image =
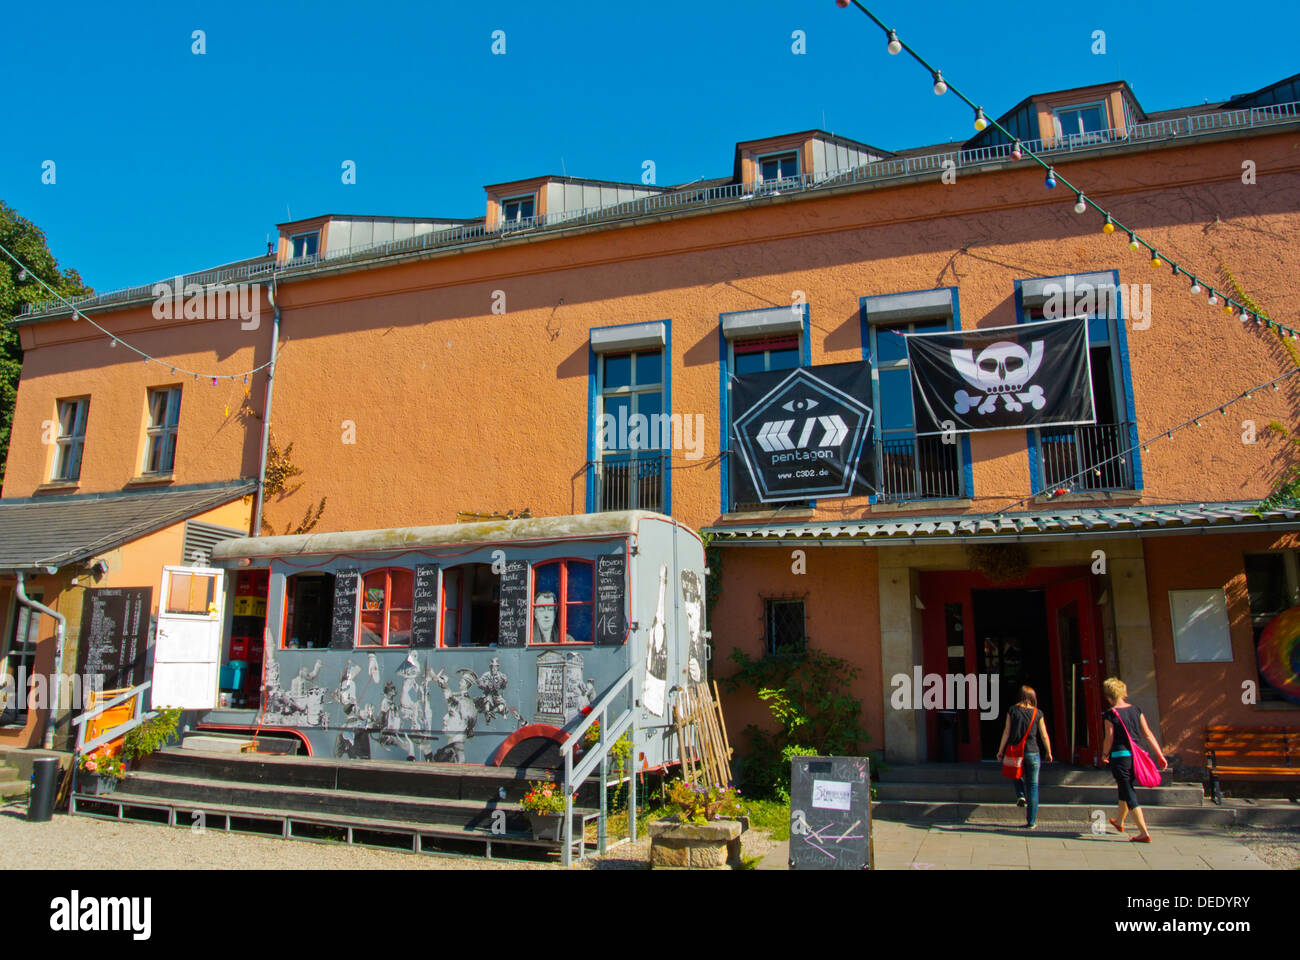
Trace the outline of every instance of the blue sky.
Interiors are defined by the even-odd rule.
[[[664,0],[654,3],[390,2],[175,3],[9,5],[0,62],[10,133],[0,153],[0,198],[45,230],[55,256],[101,292],[260,254],[278,222],[326,213],[469,217],[483,214],[483,185],[549,173],[638,182],[644,160],[654,160],[661,185],[730,174],[735,141],[820,127],[892,150],[972,136],[970,112],[953,96],[935,97],[923,69],[905,55],[888,57],[880,31],[854,7],[839,9],[832,0],[754,0],[746,5]],[[867,5],[968,95],[995,116],[1032,93],[1124,78],[1148,111],[1226,99],[1297,72],[1297,9],[1292,3],[1226,22],[1222,3],[1178,2],[1059,4],[881,0]],[[491,55],[493,30],[506,33],[506,55]],[[357,163],[357,184],[340,182],[344,160]],[[192,54],[192,31],[205,30],[207,53]],[[1106,55],[1091,53],[1094,30],[1106,31]],[[56,184],[40,183],[45,160],[56,162]],[[806,32],[806,54],[791,53],[794,30]]]

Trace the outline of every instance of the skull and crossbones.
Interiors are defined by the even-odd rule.
[[[1002,396],[1006,411],[1021,411],[1026,402],[1036,410],[1045,407],[1046,401],[1042,386],[1026,384],[1037,372],[1043,358],[1044,346],[1041,340],[1032,342],[1028,351],[1016,342],[998,341],[983,349],[976,358],[972,349],[951,350],[950,354],[955,368],[962,377],[983,394],[972,394],[962,389],[955,393],[956,413],[964,414],[973,409],[982,414],[992,413],[996,409],[998,396]]]

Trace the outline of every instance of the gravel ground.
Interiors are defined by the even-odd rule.
[[[1259,857],[1275,869],[1290,870],[1300,870],[1300,829],[1281,827],[1236,827],[1228,830],[1226,834],[1241,842]]]
[[[90,868],[122,870],[151,869],[241,869],[550,870],[561,869],[556,863],[446,856],[419,856],[403,852],[331,843],[292,841],[212,830],[199,834],[186,829],[57,814],[50,823],[32,823],[26,820],[26,801],[0,806],[0,870]],[[590,857],[574,867],[601,870],[649,869],[649,839],[643,835],[635,845],[625,843],[609,850],[604,858]],[[765,831],[751,830],[745,833],[741,848],[745,859],[760,858],[775,846]]]

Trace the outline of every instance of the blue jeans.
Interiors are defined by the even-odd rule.
[[[1035,825],[1037,815],[1039,799],[1039,774],[1041,762],[1041,756],[1037,753],[1026,753],[1022,766],[1023,776],[1015,781],[1017,797],[1027,799],[1027,825]]]

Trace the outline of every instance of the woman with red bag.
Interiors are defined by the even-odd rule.
[[[1125,821],[1131,809],[1139,827],[1139,833],[1130,841],[1150,843],[1152,839],[1139,804],[1134,785],[1135,777],[1148,779],[1155,773],[1150,759],[1132,737],[1131,731],[1138,731],[1153,748],[1159,760],[1160,770],[1167,768],[1168,762],[1155,739],[1139,707],[1126,701],[1127,689],[1125,684],[1113,676],[1103,681],[1104,694],[1111,707],[1101,716],[1106,725],[1102,755],[1110,767],[1118,789],[1118,816],[1108,821],[1121,833],[1125,832]]]
[[[1036,693],[1032,687],[1025,685],[1020,687],[1019,700],[1008,712],[997,756],[1003,767],[1004,775],[1015,779],[1019,806],[1028,806],[1026,828],[1035,830],[1038,807],[1038,787],[1040,764],[1040,742],[1047,762],[1052,762],[1051,744],[1042,714],[1037,708]]]

